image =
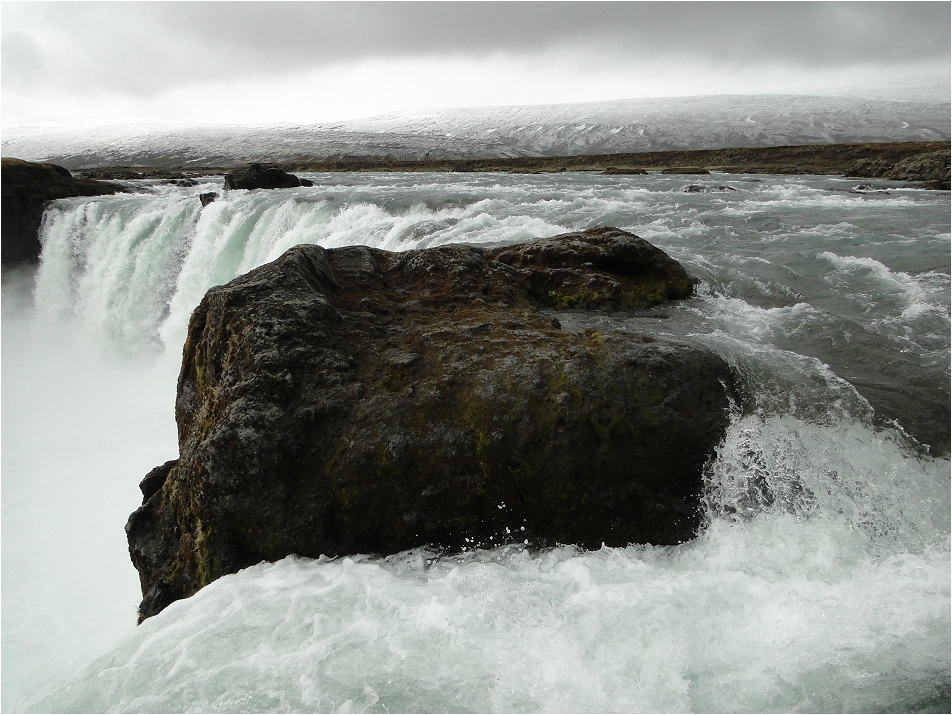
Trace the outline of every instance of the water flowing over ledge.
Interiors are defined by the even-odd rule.
[[[907,432],[947,453],[949,338],[949,195],[905,189],[866,195],[850,193],[854,181],[806,177],[406,176],[309,175],[317,186],[274,194],[233,192],[202,210],[197,197],[221,180],[188,189],[156,186],[147,194],[59,202],[47,213],[35,311],[19,325],[4,315],[4,410],[16,406],[22,430],[4,419],[4,709],[95,711],[394,711],[947,711],[949,706],[949,461],[923,453]],[[144,445],[136,465],[108,472],[122,442],[139,446],[139,422],[170,423],[170,395],[188,314],[205,291],[301,242],[407,248],[454,243],[503,243],[600,225],[619,225],[660,245],[702,280],[697,297],[679,306],[605,324],[679,335],[713,348],[734,366],[755,409],[732,423],[707,476],[706,528],[698,540],[676,547],[630,547],[590,552],[481,548],[450,558],[417,551],[386,559],[286,560],[228,576],[134,629],[135,575],[119,548],[113,570],[130,582],[128,605],[98,612],[99,590],[65,566],[62,543],[47,544],[39,533],[19,559],[8,530],[50,520],[80,524],[73,504],[95,503],[104,543],[122,543],[121,522],[136,503],[137,475],[163,459],[168,446]],[[87,424],[89,458],[55,461],[57,451],[36,441],[55,426],[60,441]],[[142,412],[107,424],[98,394],[123,394]],[[49,322],[71,326],[86,350],[62,354],[63,330],[44,343]],[[147,392],[148,374],[167,354],[174,366],[161,391]],[[109,646],[89,633],[111,633],[117,644],[44,701],[43,695]],[[684,193],[686,183],[735,186],[737,191]],[[133,379],[119,381],[107,360],[118,361]],[[81,549],[76,566],[92,552],[101,564],[108,550]],[[73,531],[77,544],[93,533],[85,524]],[[106,438],[114,454],[94,453]],[[572,312],[555,316],[571,329]]]
[[[817,358],[845,378],[889,420],[896,420],[922,442],[948,453],[950,432],[944,407],[949,401],[947,352],[948,312],[947,223],[941,214],[948,195],[905,189],[881,195],[850,194],[850,180],[750,177],[732,182],[739,192],[685,195],[686,180],[675,177],[596,177],[584,175],[533,178],[487,174],[468,179],[450,175],[373,175],[315,175],[317,187],[274,191],[233,191],[203,209],[197,196],[220,183],[218,177],[188,189],[159,185],[144,193],[95,200],[73,199],[55,202],[43,219],[44,257],[37,280],[36,301],[41,313],[76,314],[128,346],[178,349],[184,339],[188,317],[207,289],[274,259],[296,243],[314,243],[327,247],[365,245],[393,251],[449,244],[500,245],[601,225],[620,225],[661,246],[699,277],[712,298],[694,311],[700,332],[738,333],[754,348],[763,341]],[[910,212],[909,229],[903,228],[899,212]],[[681,323],[691,319],[687,309],[673,316]],[[856,246],[870,255],[853,255],[843,247]],[[724,183],[712,177],[699,185]],[[885,349],[882,359],[867,359]],[[920,230],[917,217],[928,217]]]

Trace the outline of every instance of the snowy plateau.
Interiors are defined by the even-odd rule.
[[[172,119],[51,123],[12,126],[2,131],[2,156],[54,162],[73,170],[110,166],[161,167],[228,167],[248,161],[289,162],[316,160],[444,160],[573,155],[817,144],[948,140],[950,136],[950,104],[947,98],[907,101],[836,96],[773,95],[717,96],[622,100],[590,103],[408,111],[343,122],[303,125],[282,124],[249,126],[196,124]]]

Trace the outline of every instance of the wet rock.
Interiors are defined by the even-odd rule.
[[[161,488],[172,468],[176,465],[176,460],[170,460],[164,464],[151,470],[142,480],[138,485],[143,496],[143,501],[147,500]]]
[[[387,554],[424,545],[453,550],[511,542],[545,545],[568,542],[587,548],[635,543],[675,544],[693,537],[699,526],[703,468],[726,430],[733,382],[728,365],[710,351],[678,341],[620,331],[563,331],[545,310],[550,306],[604,310],[639,309],[691,294],[692,281],[680,265],[654,246],[622,230],[603,228],[497,249],[451,246],[395,253],[358,246],[336,249],[297,245],[275,261],[208,292],[191,317],[175,401],[180,456],[145,479],[144,502],[127,523],[130,552],[143,586],[142,620],[227,573],[292,554],[314,557],[360,553]]]
[[[203,207],[204,207],[215,201],[219,196],[219,194],[215,192],[207,192],[199,195],[199,198]]]
[[[694,184],[686,186],[683,190],[686,193],[703,193],[732,192],[738,190],[735,188],[727,185],[707,186]]]
[[[279,168],[253,163],[225,175],[224,180],[224,189],[264,189],[291,188],[301,186],[301,181],[298,177]]]
[[[889,195],[889,192],[885,190],[877,188],[869,184],[860,184],[853,187],[849,190],[849,193],[860,194],[874,194]]]
[[[38,263],[41,250],[38,233],[46,203],[55,199],[83,196],[95,196],[119,193],[127,190],[119,185],[95,180],[74,179],[68,170],[55,164],[29,162],[5,157],[2,161],[2,212],[1,247],[0,263],[4,269]]]
[[[609,166],[601,173],[608,175],[646,175],[647,171],[643,169],[624,167],[617,167]]]

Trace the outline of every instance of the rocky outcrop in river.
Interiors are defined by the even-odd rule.
[[[242,168],[237,169],[225,175],[223,188],[227,190],[232,189],[266,189],[289,188],[301,186],[314,186],[310,180],[302,179],[279,168],[256,163],[252,163]]]
[[[902,181],[919,182],[924,183],[927,187],[938,190],[950,190],[950,168],[952,161],[948,150],[913,155],[894,163],[883,159],[861,159],[850,165],[846,172],[846,177],[884,178]]]
[[[79,196],[95,196],[119,193],[126,190],[120,185],[100,181],[75,179],[68,170],[55,164],[35,163],[6,157],[2,161],[2,176],[0,182],[2,189],[2,226],[0,230],[2,237],[0,261],[4,269],[38,263],[41,247],[38,234],[46,204],[51,200]]]
[[[733,389],[729,366],[711,351],[681,342],[621,331],[562,330],[550,309],[633,311],[692,295],[692,281],[679,264],[644,240],[618,229],[601,228],[509,247],[485,249],[457,245],[397,253],[357,246],[337,249],[298,245],[275,261],[208,292],[191,317],[175,403],[181,456],[148,474],[141,484],[144,502],[126,524],[131,556],[142,584],[141,620],[229,572],[294,553],[310,557],[363,553],[386,554],[425,545],[452,550],[514,542],[537,546],[564,543],[590,548],[631,543],[677,544],[693,537],[699,527],[703,469],[725,432]]]

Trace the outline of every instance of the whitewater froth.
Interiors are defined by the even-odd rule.
[[[174,455],[174,366],[190,312],[206,291],[302,242],[332,247],[357,243],[395,251],[443,244],[512,242],[605,224],[633,230],[675,256],[701,281],[697,298],[637,317],[602,316],[605,327],[677,336],[713,347],[735,367],[744,400],[706,473],[705,528],[695,541],[676,547],[531,550],[517,544],[448,556],[418,550],[387,558],[286,559],[227,576],[134,628],[134,602],[98,629],[123,638],[59,690],[46,694],[98,650],[71,645],[72,628],[34,616],[13,641],[19,608],[84,615],[61,596],[8,598],[19,561],[7,559],[14,542],[4,531],[4,660],[17,657],[9,644],[36,641],[73,656],[28,684],[4,674],[4,709],[87,711],[737,711],[944,711],[949,703],[949,461],[926,454],[899,426],[880,419],[863,381],[872,376],[894,389],[908,412],[942,411],[948,366],[948,199],[907,189],[874,198],[847,194],[845,182],[815,177],[730,177],[737,192],[685,194],[683,177],[314,175],[315,187],[272,192],[229,191],[202,209],[197,195],[219,187],[220,178],[190,188],[143,186],[141,194],[55,202],[45,218],[33,320],[56,332],[57,316],[93,349],[101,343],[146,350],[140,368],[164,361],[161,377],[117,380],[106,370],[87,387],[130,405],[128,417],[110,420],[62,400],[43,404],[38,385],[58,393],[79,379],[55,343],[4,318],[4,373],[24,390],[5,393],[37,401],[22,443],[48,423],[44,409],[60,409],[55,425],[88,422],[89,464],[110,461],[93,447],[107,433],[112,445],[141,440],[132,406],[169,429],[130,467],[92,496],[84,489],[95,470],[45,462],[45,500],[103,499],[120,543],[122,518],[136,505],[135,482],[149,468]],[[9,446],[10,428],[4,427],[4,527],[25,521],[37,457]],[[59,594],[82,590],[66,574],[47,573]],[[49,357],[47,374],[32,374],[33,352]],[[135,573],[121,552],[114,568],[134,581]],[[691,177],[691,183],[724,184],[720,177]],[[38,520],[47,512],[40,501],[27,515]],[[559,314],[565,330],[582,318]],[[108,501],[119,490],[129,504]],[[44,558],[38,542],[29,559]]]
[[[97,711],[480,711],[741,712],[898,710],[936,707],[947,699],[949,570],[947,534],[948,479],[942,466],[905,459],[898,445],[877,441],[871,433],[842,423],[836,433],[787,418],[737,420],[709,473],[710,523],[697,541],[675,547],[630,546],[585,553],[570,547],[535,551],[513,545],[448,557],[422,550],[383,559],[363,557],[311,560],[292,557],[227,576],[155,617],[80,676],[72,690],[56,693],[39,706]],[[751,501],[751,474],[763,480],[752,489],[762,500]]]
[[[366,245],[387,250],[408,250],[450,243],[500,243],[554,235],[567,229],[540,216],[525,215],[518,204],[505,199],[485,198],[433,206],[418,199],[402,207],[399,200],[366,200],[361,196],[338,196],[345,187],[332,187],[325,199],[303,189],[278,192],[230,191],[202,209],[196,196],[209,187],[205,184],[184,192],[156,192],[100,202],[73,200],[58,201],[46,216],[42,230],[43,256],[37,283],[37,307],[45,313],[73,312],[134,344],[159,335],[167,347],[181,342],[189,314],[210,286],[221,284],[277,257],[292,246],[307,242],[328,247]]]

